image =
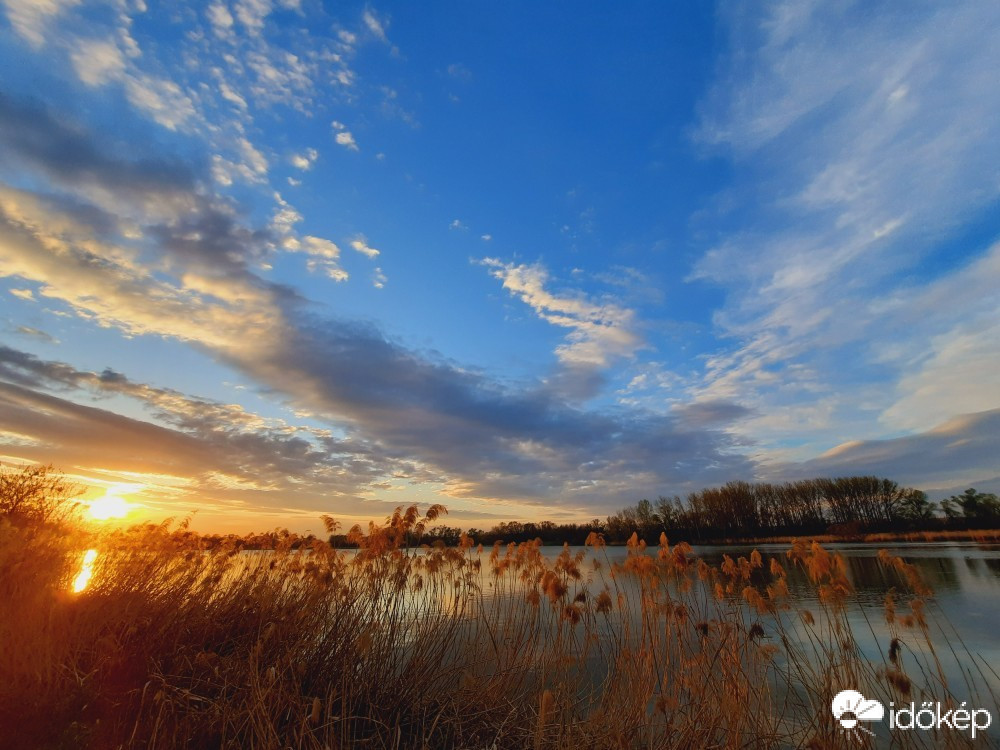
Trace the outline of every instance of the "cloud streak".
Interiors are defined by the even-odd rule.
[[[905,484],[927,489],[956,486],[974,486],[984,480],[996,480],[999,474],[996,458],[997,438],[1000,434],[1000,408],[987,411],[953,417],[929,430],[897,438],[865,441],[854,441],[837,446],[818,457],[795,465],[783,465],[774,469],[775,476],[783,477],[845,476],[869,474],[892,477]]]
[[[390,342],[376,327],[349,320],[317,318],[293,292],[262,280],[254,270],[285,234],[285,248],[307,253],[318,262],[337,262],[340,248],[325,239],[306,236],[287,246],[288,233],[296,218],[292,208],[272,232],[245,227],[223,200],[201,194],[197,174],[151,160],[147,172],[106,156],[102,149],[81,141],[76,164],[58,165],[59,150],[42,142],[23,145],[13,136],[7,138],[18,158],[57,185],[77,192],[71,206],[64,199],[6,187],[0,195],[0,274],[37,282],[40,296],[65,301],[79,316],[130,335],[157,335],[192,343],[300,409],[372,446],[454,498],[530,503],[604,504],[643,489],[712,481],[751,469],[720,430],[687,427],[667,417],[640,412],[617,414],[580,410],[543,383],[515,389],[451,363]],[[630,353],[639,340],[631,331],[631,313],[617,306],[549,292],[540,267],[491,265],[515,293],[553,323],[571,329],[568,342],[556,351],[564,362],[597,365]],[[133,193],[132,202],[168,195],[174,207],[160,209],[160,223],[137,227],[146,251],[158,253],[157,273],[135,255],[125,225],[135,221],[126,201],[126,218],[112,213],[116,196]],[[204,434],[164,407],[170,394],[131,390],[128,394],[158,409],[157,418],[203,440]],[[107,390],[113,379],[64,375],[64,384]],[[59,124],[32,111],[40,123],[35,132],[63,138]],[[87,194],[106,192],[106,206],[84,208]],[[353,249],[374,258],[374,249],[358,239]],[[218,418],[240,422],[227,412]]]
[[[629,357],[643,343],[636,331],[635,312],[612,302],[594,302],[577,293],[553,293],[548,289],[549,273],[539,264],[532,265],[504,263],[495,258],[485,258],[482,262],[513,296],[517,297],[534,310],[539,317],[552,325],[570,329],[566,343],[556,347],[556,354],[561,362],[570,366],[605,367],[616,357]]]
[[[337,437],[330,430],[292,426],[282,420],[262,418],[235,404],[226,404],[140,383],[110,369],[97,373],[82,371],[61,362],[43,360],[15,349],[0,345],[0,428],[10,446],[12,436],[20,439],[14,447],[22,458],[57,462],[76,471],[130,473],[168,477],[183,483],[186,489],[176,503],[181,509],[205,493],[205,499],[316,511],[334,504],[345,513],[379,514],[391,507],[373,499],[373,486],[389,478],[408,475],[414,469],[406,462],[388,457],[371,444],[351,437]],[[142,421],[44,392],[41,388],[70,396],[104,399],[116,395],[132,399],[147,409],[152,421]]]
[[[766,445],[776,445],[789,428],[776,415],[791,411],[816,417],[800,425],[801,455],[835,444],[843,433],[874,438],[880,423],[922,431],[959,412],[1000,405],[992,325],[999,312],[997,251],[987,241],[957,255],[963,225],[994,211],[1000,192],[1000,163],[989,146],[1000,136],[994,112],[1000,105],[1000,92],[986,80],[1000,62],[993,39],[1000,24],[1000,12],[994,3],[974,2],[901,11],[886,7],[783,2],[755,10],[725,3],[721,14],[733,52],[703,106],[698,139],[703,146],[731,158],[742,176],[725,197],[726,212],[709,215],[724,230],[695,266],[690,279],[716,284],[727,292],[727,303],[713,317],[719,337],[735,342],[707,357],[705,379],[689,392],[697,398],[737,399],[760,415],[740,427]],[[963,366],[970,395],[960,403],[948,403],[957,383],[955,369]],[[933,281],[921,276],[927,263],[941,268]],[[983,293],[957,293],[964,283]],[[946,301],[937,289],[957,292]]]

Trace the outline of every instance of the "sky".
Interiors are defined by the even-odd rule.
[[[876,474],[933,492],[1000,488],[1000,173],[1000,4],[991,1],[937,2],[322,3],[311,0],[170,1],[0,0],[0,463],[51,462],[93,498],[106,492],[128,498],[132,520],[188,516],[205,531],[318,530],[321,512],[349,522],[383,518],[400,504],[443,502],[451,525],[484,527],[501,520],[581,520],[601,516],[646,497],[679,494],[732,480]]]

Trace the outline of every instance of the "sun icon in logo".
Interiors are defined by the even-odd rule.
[[[866,699],[862,694],[854,690],[845,690],[838,693],[834,698],[832,704],[832,712],[844,732],[856,740],[862,740],[862,732],[874,737],[873,732],[862,726],[859,722],[878,721],[883,720],[885,711],[884,707],[879,701]]]

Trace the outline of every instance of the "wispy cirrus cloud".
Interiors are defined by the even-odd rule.
[[[28,40],[35,48],[40,47],[44,44],[46,27],[64,11],[80,4],[81,0],[5,0],[4,4],[7,16],[11,24],[21,36]]]
[[[57,339],[50,334],[40,329],[34,327],[21,325],[16,327],[14,330],[17,334],[28,337],[50,344],[55,344],[59,343]]]
[[[362,19],[364,24],[367,29],[375,38],[384,43],[388,43],[388,39],[386,29],[388,22],[384,16],[380,16],[373,8],[368,7],[363,10]]]
[[[842,434],[873,435],[879,417],[896,428],[925,429],[957,413],[998,403],[997,350],[989,321],[1000,313],[995,255],[990,239],[960,237],[964,226],[995,210],[1000,192],[1000,161],[989,147],[1000,135],[996,117],[1000,94],[987,80],[1000,61],[994,38],[1000,26],[1000,12],[994,3],[978,2],[904,9],[785,1],[762,9],[726,4],[721,12],[733,52],[702,109],[699,143],[732,159],[743,176],[726,196],[727,212],[714,214],[718,240],[695,266],[691,278],[719,285],[727,292],[727,304],[714,315],[718,332],[734,342],[707,359],[705,379],[691,391],[696,397],[738,399],[759,413],[741,428],[768,444],[789,431],[776,420],[782,411],[816,415],[798,431],[802,456]],[[963,365],[972,398],[952,402],[955,369]],[[982,292],[943,299],[936,290],[971,283]],[[940,269],[933,280],[921,276],[928,263]]]

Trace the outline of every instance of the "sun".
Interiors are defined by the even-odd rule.
[[[123,498],[115,494],[108,492],[103,496],[92,501],[89,508],[90,515],[97,520],[106,520],[120,518],[124,518],[128,513],[131,505]]]

